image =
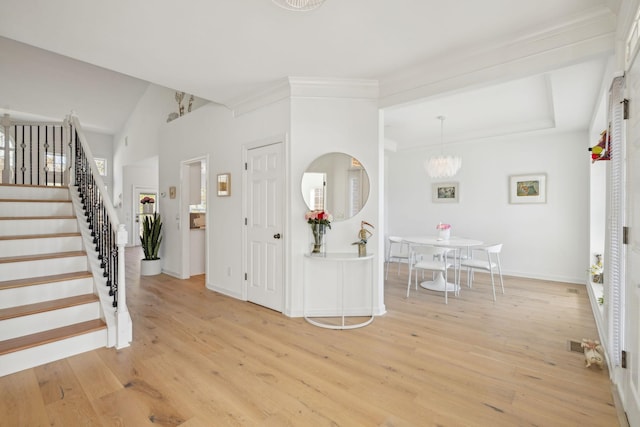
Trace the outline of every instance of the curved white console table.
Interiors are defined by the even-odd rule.
[[[352,329],[366,326],[372,322],[374,318],[374,267],[374,254],[369,254],[363,257],[359,257],[356,253],[328,253],[323,255],[315,255],[305,254],[304,278],[303,289],[303,315],[306,321],[316,326],[331,329]],[[307,287],[309,286],[307,262],[323,262],[336,264],[339,269],[338,282],[340,293],[340,301],[336,301],[336,308],[339,310],[340,314],[336,316],[325,316],[328,317],[341,317],[341,322],[339,325],[326,323],[307,315],[307,306],[306,302],[307,292]],[[348,263],[369,262],[371,265],[368,279],[371,295],[371,311],[366,321],[353,324],[346,324],[345,317],[364,317],[357,315],[345,315],[345,268]]]

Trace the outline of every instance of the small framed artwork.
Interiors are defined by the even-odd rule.
[[[226,173],[222,174],[217,174],[217,196],[231,196],[230,179],[230,173]]]
[[[436,183],[432,184],[432,201],[438,203],[457,203],[459,200],[459,186],[458,182],[446,182],[444,183]]]
[[[510,176],[510,203],[514,204],[523,203],[546,203],[546,174],[540,173],[542,174],[518,175],[514,175]]]

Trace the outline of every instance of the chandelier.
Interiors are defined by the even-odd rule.
[[[442,152],[444,151],[443,128],[445,117],[443,116],[438,116],[437,119],[441,121],[441,149],[442,151],[440,156],[430,158],[425,163],[425,168],[428,175],[432,178],[441,178],[454,176],[459,170],[461,166],[461,158],[458,156],[450,156],[452,155],[445,156]]]
[[[288,10],[299,11],[308,11],[313,10],[319,7],[323,4],[325,0],[273,0],[274,3],[283,8]]]

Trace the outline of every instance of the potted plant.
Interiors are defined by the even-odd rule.
[[[156,275],[161,273],[161,266],[160,259],[158,255],[162,238],[162,223],[160,215],[154,212],[153,216],[145,216],[143,220],[143,226],[142,233],[140,237],[144,254],[144,258],[141,263],[141,275]]]

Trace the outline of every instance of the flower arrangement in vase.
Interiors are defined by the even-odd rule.
[[[142,205],[143,209],[143,213],[147,214],[154,213],[154,207],[155,199],[151,197],[146,196],[139,201]]]
[[[305,213],[305,219],[310,225],[314,240],[311,252],[313,254],[320,254],[324,252],[324,239],[327,228],[331,229],[331,222],[333,219],[332,215],[328,212],[324,210],[313,210]]]
[[[447,240],[450,238],[450,234],[451,226],[450,224],[439,223],[436,227],[438,231],[438,239],[441,240]]]

